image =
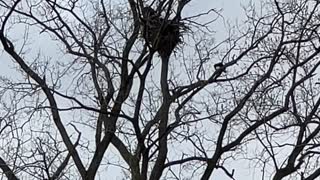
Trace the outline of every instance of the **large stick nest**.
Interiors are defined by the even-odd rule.
[[[182,42],[182,32],[187,29],[184,23],[179,20],[175,19],[175,18],[171,20],[160,17],[151,7],[147,7],[143,9],[142,13],[144,21],[143,22],[143,29],[142,34],[146,41],[154,50],[158,52],[161,57],[169,57],[174,50],[178,44]]]

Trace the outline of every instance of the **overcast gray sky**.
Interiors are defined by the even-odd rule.
[[[193,0],[190,5],[185,13],[189,15],[200,13],[208,10],[213,8],[218,9],[222,9],[221,13],[224,17],[224,20],[231,25],[244,20],[245,13],[242,7],[248,4],[251,0]],[[235,169],[234,179],[239,180],[256,180],[259,176],[261,179],[260,173],[262,172],[253,169],[252,166],[249,170],[249,165],[247,160],[242,160],[234,160],[233,163],[225,167],[230,167],[230,169],[228,170]],[[222,40],[228,36],[225,32],[226,28],[223,23],[214,23],[218,27],[213,27],[216,32],[217,30],[216,38]],[[211,179],[216,180],[231,180],[222,171],[218,170],[219,171],[215,171],[211,177]]]
[[[225,18],[225,20],[231,23],[235,23],[238,19],[240,22],[244,15],[243,8],[242,10],[241,5],[248,4],[249,0],[207,0],[193,0],[190,4],[186,12],[185,13],[189,15],[194,15],[208,10],[214,8],[218,9],[223,8],[222,14]],[[235,162],[229,167],[236,169],[235,174],[235,178],[238,180],[243,180],[254,179],[253,173],[260,173],[258,172],[253,172],[246,168],[249,166],[240,160]],[[15,70],[12,70],[14,66],[9,58],[5,53],[1,53],[0,56],[1,61],[0,72],[0,76],[9,76],[13,77]],[[53,51],[52,54],[56,53],[55,52],[48,43],[41,40],[37,40],[38,43],[37,46],[42,47],[44,51]],[[225,180],[230,179],[226,177],[223,172],[218,171],[213,174],[212,179]],[[216,27],[213,29],[217,31],[219,38],[221,33],[223,38],[223,33],[225,28],[222,23],[220,23],[221,27]],[[108,168],[108,172],[117,172],[121,173],[118,168]],[[115,179],[119,179],[116,176]],[[16,36],[17,38],[20,36]]]

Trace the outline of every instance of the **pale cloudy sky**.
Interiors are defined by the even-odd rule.
[[[225,22],[231,25],[236,24],[234,23],[241,22],[245,17],[245,13],[242,7],[247,5],[251,0],[193,0],[188,8],[190,8],[185,13],[189,15],[200,13],[208,10],[213,8],[218,9],[222,9],[221,15],[223,15]],[[249,169],[250,164],[248,164],[248,161],[240,160],[234,160],[232,164],[229,165],[230,169],[229,170],[235,169],[234,179],[238,180],[252,180],[261,179],[261,172],[256,169]],[[221,38],[220,41],[228,36],[225,32],[226,28],[223,23],[215,23],[215,25],[219,25],[219,27],[213,27],[217,34],[215,38]],[[223,171],[218,170],[213,173],[211,177],[212,180],[232,180],[226,176]],[[260,1],[258,0],[256,3]]]
[[[190,4],[186,12],[185,13],[191,16],[201,12],[203,12],[213,8],[219,9],[222,8],[223,10],[221,14],[225,17],[225,20],[231,23],[235,23],[238,19],[240,22],[244,15],[243,9],[240,6],[249,3],[249,0],[193,0]],[[251,175],[258,172],[253,172],[246,169],[247,165],[244,165],[242,161],[240,160],[232,164],[232,168],[236,168],[235,175],[236,180],[248,180],[255,178]],[[0,76],[14,76],[14,72],[13,68],[14,66],[9,58],[5,53],[1,53],[0,56],[1,63],[0,70]],[[223,172],[218,171],[213,174],[212,179],[225,180],[230,179],[226,177]],[[37,42],[37,46],[43,47],[48,52],[49,49],[51,49],[53,54],[54,54],[54,50],[50,48],[50,44],[48,42],[44,42],[38,39]],[[217,33],[223,37],[223,32],[225,27],[221,23],[221,27],[216,27]],[[111,172],[117,172],[122,173],[116,168],[111,168],[107,171],[112,174]],[[16,38],[18,39],[19,35],[17,34]],[[23,32],[19,32],[21,36]],[[117,179],[117,177],[114,178]]]

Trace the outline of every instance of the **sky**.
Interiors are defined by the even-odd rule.
[[[204,12],[212,8],[218,9],[222,9],[221,14],[224,18],[225,22],[231,25],[238,23],[242,21],[245,15],[245,13],[242,7],[250,3],[250,0],[193,0],[190,4],[185,12],[188,15],[196,14],[202,12]],[[235,173],[234,176],[236,180],[256,180],[257,177],[259,177],[260,172],[255,171],[246,167],[250,167],[247,161],[239,160],[235,160],[230,167],[235,169]],[[222,40],[228,36],[225,32],[226,28],[223,23],[215,23],[215,25],[220,24],[221,26],[212,28],[216,31],[216,37]],[[218,170],[212,174],[211,179],[216,180],[231,180],[222,171]]]
[[[249,3],[249,0],[192,0],[184,13],[191,16],[199,13],[207,11],[212,8],[218,9],[223,8],[221,13],[225,18],[225,20],[231,24],[238,22],[236,21],[241,21],[241,17],[244,17],[244,13],[241,5],[245,5],[245,4]],[[0,71],[0,76],[6,76],[13,77],[15,72],[13,64],[8,56],[4,53],[0,51],[0,58],[1,62]],[[248,169],[243,168],[243,162],[239,160],[234,163],[232,167],[236,168],[235,177],[238,180],[244,180],[253,179],[252,174]],[[48,49],[55,55],[55,50],[50,48],[50,44],[41,40],[37,40],[37,47],[42,47],[40,46],[46,47],[44,51],[48,51]],[[217,170],[212,177],[212,179],[227,180],[229,179],[223,173]],[[224,32],[225,28],[222,23],[220,27],[213,27],[217,32],[217,37],[226,37]],[[19,39],[19,36],[23,35],[22,31],[19,32],[21,33],[16,35],[17,39]],[[109,171],[114,171],[113,168],[110,168]]]

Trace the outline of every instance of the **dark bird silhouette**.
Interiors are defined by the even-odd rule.
[[[226,71],[222,62],[218,63],[217,62],[214,66],[215,70],[218,70],[223,69],[223,72],[227,72]]]

